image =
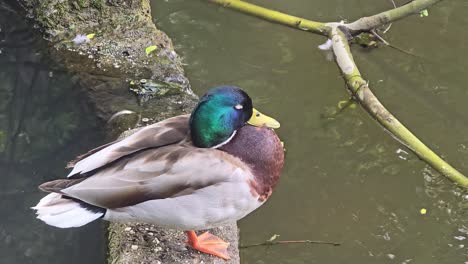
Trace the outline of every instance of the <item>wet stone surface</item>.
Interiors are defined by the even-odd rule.
[[[37,2],[21,0],[26,12],[26,16],[42,31],[45,38],[49,41],[52,58],[71,72],[75,73],[88,90],[92,104],[97,108],[97,115],[105,120],[111,117],[114,113],[125,109],[145,114],[151,116],[155,114],[152,110],[152,102],[147,106],[140,104],[146,100],[140,100],[127,92],[131,87],[131,81],[145,79],[149,83],[157,83],[162,87],[171,87],[165,92],[159,92],[165,89],[159,89],[158,104],[170,105],[174,102],[194,100],[194,95],[186,78],[179,58],[173,48],[172,42],[166,34],[156,28],[151,18],[149,1],[102,1],[98,0],[88,1],[68,1],[48,0]],[[154,50],[148,54],[146,48],[154,45]],[[101,103],[106,100],[114,103]],[[171,95],[170,99],[164,95]]]
[[[160,98],[166,96],[173,95],[177,95],[182,93],[179,86],[169,83],[160,82],[153,80],[140,79],[142,80],[130,81],[130,91],[134,92],[135,94],[139,96],[140,102],[146,102],[153,98]]]

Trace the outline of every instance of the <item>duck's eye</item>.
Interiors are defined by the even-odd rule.
[[[256,117],[260,117],[260,113],[258,111],[256,114]]]
[[[233,107],[238,110],[244,109],[242,108],[244,107],[240,104],[238,104]]]

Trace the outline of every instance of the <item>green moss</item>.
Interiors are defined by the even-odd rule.
[[[165,96],[174,95],[179,95],[183,93],[182,89],[179,84],[162,82],[155,80],[149,80],[143,79],[139,81],[131,81],[129,90],[138,95],[140,100],[144,102],[152,98],[160,98]]]
[[[91,0],[90,2],[90,6],[98,10],[102,10],[104,4],[103,0]]]
[[[89,2],[86,0],[77,0],[77,2],[80,8],[85,8],[89,7]]]
[[[353,38],[352,42],[357,44],[363,47],[368,48],[374,48],[378,46],[377,38],[375,35],[365,32],[358,35]]]
[[[110,224],[107,229],[108,233],[108,250],[107,263],[117,263],[119,257],[122,250],[120,240],[121,242],[121,235],[124,231],[121,225],[119,224]]]
[[[65,15],[69,13],[70,8],[68,2],[69,1],[57,1],[51,0],[49,1],[40,1],[36,8],[34,10],[35,17],[37,17],[37,21],[45,28],[53,28],[57,26],[61,21]]]

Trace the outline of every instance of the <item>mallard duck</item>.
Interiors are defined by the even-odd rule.
[[[130,136],[96,148],[81,156],[71,164],[72,169],[67,178],[46,182],[38,187],[42,190],[51,193],[41,199],[35,207],[37,218],[50,225],[62,228],[79,227],[100,218],[110,221],[125,222],[133,221],[150,223],[162,227],[187,231],[189,245],[193,248],[225,259],[229,258],[227,251],[228,243],[207,232],[198,236],[194,230],[208,229],[241,219],[259,207],[269,198],[279,179],[284,161],[283,145],[272,129],[281,127],[278,122],[253,108],[251,98],[240,87],[222,86],[210,90],[200,100],[191,115],[180,115],[145,127]]]

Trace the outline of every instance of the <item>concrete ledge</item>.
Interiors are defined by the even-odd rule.
[[[159,228],[152,225],[135,223],[129,224],[111,223],[109,227],[109,252],[108,263],[134,264],[139,263],[164,264],[206,263],[221,264],[240,264],[238,246],[238,232],[236,223],[210,230],[210,232],[230,243],[229,252],[232,260],[226,261],[194,250],[185,246],[186,237],[184,232]],[[202,234],[199,230],[198,234]]]

